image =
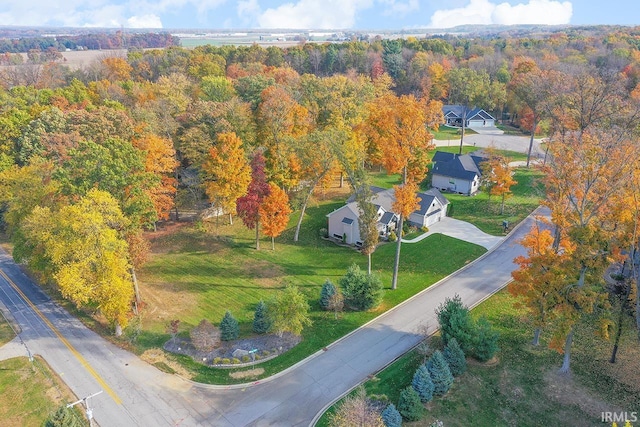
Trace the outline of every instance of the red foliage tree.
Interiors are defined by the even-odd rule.
[[[266,180],[265,167],[265,159],[262,152],[258,151],[254,155],[251,161],[251,173],[252,177],[246,195],[239,198],[236,203],[236,209],[237,213],[247,228],[256,230],[256,249],[259,250],[259,219],[260,221],[259,209],[263,200],[270,193],[270,187]]]

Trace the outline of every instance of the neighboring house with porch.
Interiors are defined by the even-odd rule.
[[[434,164],[432,171],[432,187],[445,191],[468,195],[473,195],[479,190],[482,173],[480,163],[486,159],[479,152],[461,155],[439,151],[436,151],[432,160]]]
[[[465,128],[466,127],[472,128],[477,127],[495,127],[496,121],[494,117],[483,109],[479,108],[474,108],[472,109],[467,109]],[[465,107],[460,105],[443,105],[443,114],[445,118],[445,124],[449,126],[462,127],[462,123]]]
[[[359,225],[359,210],[354,195],[347,200],[346,205],[332,212],[327,215],[328,227],[328,236],[340,240],[348,244],[361,244]],[[432,189],[425,192],[420,192],[416,195],[421,198],[419,209],[412,213],[408,219],[408,224],[418,227],[429,226],[441,220],[446,214],[449,201],[436,189]],[[392,206],[395,201],[394,190],[377,187],[371,187],[374,194],[372,201],[377,210],[378,217],[377,228],[381,237],[386,238],[391,232],[396,230],[399,217],[393,210]]]

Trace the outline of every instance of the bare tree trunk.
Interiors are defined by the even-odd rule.
[[[256,250],[260,250],[259,235],[259,221],[256,221]]]
[[[115,326],[115,335],[116,337],[120,337],[121,336],[123,332],[122,327],[118,322]]]
[[[465,105],[464,110],[462,122],[461,135],[459,151],[459,155],[462,155],[463,148],[463,144],[466,126],[466,115],[467,115],[466,111],[466,107]]]
[[[574,330],[572,328],[567,336],[565,343],[563,362],[561,367],[559,371],[562,374],[568,374],[570,371],[570,356],[573,336]]]
[[[340,181],[339,188],[343,188],[344,182],[344,173],[342,170],[340,173]]]
[[[533,127],[531,131],[531,135],[530,140],[527,157],[526,167],[529,168],[530,166],[530,162],[533,144],[534,140],[535,130],[537,126],[537,121],[535,113],[534,112],[533,121]]]
[[[312,184],[309,191],[305,197],[301,210],[300,216],[297,223],[296,229],[294,235],[294,242],[297,242],[299,239],[299,234],[301,226],[306,209],[309,200],[317,184],[322,178],[325,175],[323,174],[315,180]],[[341,177],[342,179],[342,174]]]
[[[532,343],[533,346],[539,346],[539,342],[541,333],[541,328],[536,328],[534,332],[534,337]]]
[[[371,275],[372,271],[372,262],[371,257],[372,255],[370,251],[368,254],[368,274]]]
[[[502,197],[501,206],[500,215],[503,215],[504,213],[505,200],[506,194],[504,193],[503,192]]]
[[[230,225],[233,225],[232,213],[229,213],[229,221]]]
[[[135,302],[135,313],[137,316],[138,312],[138,306],[141,302],[141,300],[137,278],[136,272],[134,267],[131,267],[130,272],[132,277],[132,281],[134,286]]]
[[[400,256],[402,236],[403,218],[401,214],[399,217],[399,228],[397,231],[397,244],[395,258],[393,274],[392,279],[392,288],[394,291],[397,287],[398,275]]]
[[[275,250],[274,236],[271,236],[272,250]]]

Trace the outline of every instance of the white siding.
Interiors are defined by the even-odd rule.
[[[441,190],[456,192],[469,195],[471,191],[471,182],[457,178],[452,178],[437,174],[433,174],[432,179],[432,186]]]

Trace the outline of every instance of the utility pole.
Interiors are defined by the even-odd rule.
[[[92,421],[93,417],[93,413],[91,408],[90,407],[89,403],[89,399],[98,395],[102,393],[103,391],[101,390],[97,392],[77,401],[66,405],[67,408],[70,408],[76,405],[76,404],[83,403],[85,407],[85,412],[90,426],[94,426]]]

